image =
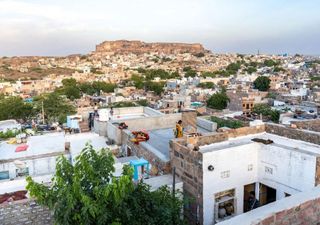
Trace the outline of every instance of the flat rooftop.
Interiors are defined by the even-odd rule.
[[[238,137],[236,138],[229,138],[229,140],[216,143],[214,143],[207,145],[200,146],[200,152],[204,153],[221,150],[234,147],[248,144],[253,143],[252,139],[257,138],[266,140],[270,139],[274,142],[269,145],[272,145],[285,148],[294,151],[302,152],[308,154],[315,155],[319,155],[320,153],[320,146],[318,145],[303,141],[299,140],[296,140],[277,135],[271,134],[265,132],[263,133],[257,134]]]
[[[115,115],[111,117],[111,121],[115,121],[114,122],[118,121],[135,119],[140,118],[148,117],[150,115],[148,115],[144,113],[137,113],[133,114],[127,114]]]
[[[149,150],[153,151],[155,154],[163,157],[158,157],[165,161],[169,161],[170,159],[170,149],[169,142],[170,140],[175,138],[174,135],[174,129],[176,128],[163,128],[165,129],[160,129],[150,130],[148,131],[150,139],[146,142],[139,143],[143,146]],[[203,128],[198,127],[197,133],[198,132],[203,134],[211,132],[209,131],[208,131]]]
[[[144,183],[145,183],[151,186],[151,190],[155,190],[161,187],[166,185],[170,187],[173,183],[173,177],[171,174],[167,174],[167,175],[158,176],[147,179],[144,179]],[[177,177],[175,177],[175,179],[176,187],[180,189],[181,187],[182,189],[183,182]]]
[[[5,141],[0,142],[0,160],[13,160],[28,157],[40,155],[65,153],[65,142],[70,142],[70,151],[73,156],[78,155],[88,142],[97,150],[103,148],[108,147],[106,143],[107,139],[104,137],[102,137],[97,134],[89,132],[88,133],[70,134],[65,135],[64,132],[56,132],[42,135],[32,136],[27,138],[27,142],[26,144],[30,147],[25,151],[19,152],[15,152],[16,148],[22,144],[9,144]]]

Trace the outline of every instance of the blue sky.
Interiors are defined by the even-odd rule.
[[[227,52],[256,53],[258,49],[265,53],[289,53],[320,54],[320,0],[180,0],[27,0],[0,0],[0,55],[4,56],[23,55],[64,55],[76,53],[87,53],[95,49],[95,45],[105,40],[114,40],[121,39],[166,42],[181,42],[202,43],[207,48],[215,52],[223,53]]]

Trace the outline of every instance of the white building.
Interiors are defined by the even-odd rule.
[[[318,175],[319,171],[320,147],[320,134],[313,132],[314,137],[308,136],[310,131],[292,130],[283,126],[266,124],[253,127],[247,127],[185,140],[172,140],[171,164],[176,167],[177,174],[184,181],[184,192],[196,198],[196,203],[189,208],[191,215],[190,219],[199,220],[201,224],[212,225],[248,211],[248,199],[250,191],[255,191],[257,198],[262,206],[297,193],[309,191],[319,183]],[[192,146],[198,146],[199,150],[194,151]],[[291,134],[295,139],[288,138]]]

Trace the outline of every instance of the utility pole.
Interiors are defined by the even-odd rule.
[[[174,200],[175,197],[175,181],[176,169],[177,168],[173,167],[173,177],[172,192],[172,196]],[[175,217],[174,213],[172,216],[172,221],[173,219],[172,224],[175,225],[176,224]]]
[[[44,113],[44,105],[42,100],[42,120],[43,124],[45,124]]]

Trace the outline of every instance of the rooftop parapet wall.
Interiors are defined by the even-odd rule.
[[[308,142],[315,144],[320,145],[320,133],[318,132],[313,131],[296,129],[284,126],[285,125],[281,125],[268,123],[266,125],[266,132],[268,133],[277,135],[292,139]]]
[[[270,224],[279,225],[300,225],[304,224],[309,225],[318,225],[320,220],[320,188],[318,187],[311,191],[297,194],[293,196],[288,197],[246,213],[217,224],[218,225],[249,225],[247,224],[256,225],[272,225]]]
[[[291,123],[296,125],[297,127],[298,128],[312,131],[319,132],[320,132],[320,119],[315,119],[317,120],[301,121],[295,121],[291,122]]]
[[[244,127],[236,129],[231,129],[223,132],[213,133],[206,134],[195,138],[195,142],[197,146],[209,145],[210,144],[222,142],[228,140],[229,138],[233,138],[250,135],[255,134],[257,134],[265,132],[265,126],[264,124],[262,125],[255,126],[249,127]],[[182,145],[186,146],[188,138],[185,138],[181,139],[173,140],[175,141]]]

